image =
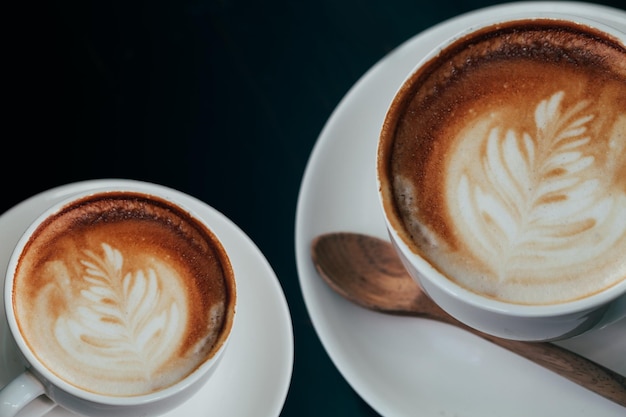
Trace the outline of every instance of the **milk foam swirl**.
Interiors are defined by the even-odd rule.
[[[84,267],[83,280],[71,281],[62,265],[58,265],[55,284],[63,294],[75,294],[76,299],[66,305],[66,310],[56,318],[54,328],[55,340],[68,356],[101,373],[116,375],[123,373],[142,375],[145,380],[149,380],[176,350],[184,327],[178,324],[186,322],[185,299],[178,299],[184,295],[163,291],[163,282],[177,280],[175,272],[160,264],[158,276],[155,268],[124,272],[123,267],[124,258],[119,251],[103,242],[101,255],[91,251],[85,251],[85,258],[79,261]]]
[[[200,349],[215,337],[215,330],[211,331],[191,349],[183,351],[182,341],[185,336],[188,313],[186,296],[176,270],[157,258],[150,259],[143,269],[132,270],[124,265],[125,258],[121,252],[103,242],[99,251],[85,250],[81,258],[74,260],[83,267],[81,276],[72,273],[72,266],[61,260],[48,261],[43,271],[46,283],[38,292],[33,305],[33,317],[39,318],[32,326],[36,329],[33,333],[46,348],[38,352],[43,361],[54,366],[54,373],[77,386],[96,386],[103,392],[115,395],[136,395],[172,384],[192,370],[203,357]],[[223,306],[216,306],[210,314],[220,317]],[[211,325],[218,329],[217,323],[210,319]]]
[[[459,240],[499,282],[517,283],[563,281],[586,270],[589,264],[599,269],[617,256],[611,252],[621,240],[622,249],[626,238],[626,191],[623,178],[619,178],[626,152],[626,112],[614,118],[609,137],[593,137],[591,126],[596,120],[596,111],[585,100],[568,107],[563,105],[564,92],[559,91],[537,104],[534,114],[535,130],[519,131],[498,124],[499,115],[490,113],[477,116],[475,123],[461,133],[456,149],[449,162],[452,172],[446,180],[446,203]],[[602,286],[623,278],[624,270],[611,265]],[[575,297],[564,288],[559,287],[560,298]],[[518,288],[506,297],[521,297],[520,302],[526,301]],[[551,300],[557,295],[546,292],[546,299]],[[541,295],[533,291],[532,300]],[[598,164],[597,158],[607,158]]]

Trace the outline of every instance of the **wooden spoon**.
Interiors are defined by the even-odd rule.
[[[320,235],[312,241],[312,260],[320,275],[331,288],[347,299],[363,307],[383,313],[419,317],[436,320],[462,328],[544,367],[608,399],[626,407],[626,378],[603,366],[563,348],[548,342],[525,342],[499,338],[468,327],[445,312],[430,299],[407,273],[390,243],[379,238],[354,233],[340,232]]]

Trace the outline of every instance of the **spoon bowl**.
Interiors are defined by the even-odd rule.
[[[459,327],[538,364],[608,399],[626,407],[626,377],[588,359],[548,342],[526,342],[499,338],[476,330],[460,322],[445,312],[426,295],[406,271],[391,244],[383,239],[356,233],[344,232],[321,234],[312,241],[311,254],[313,262],[322,279],[335,291],[345,298],[356,304],[368,309],[388,314],[412,316],[435,320]]]

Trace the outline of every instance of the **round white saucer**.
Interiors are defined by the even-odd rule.
[[[270,265],[257,247],[239,228],[223,215],[199,200],[177,191],[173,190],[192,211],[209,220],[215,233],[219,236],[230,256],[238,281],[238,309],[231,339],[222,359],[214,374],[202,389],[183,405],[167,413],[165,417],[198,417],[207,415],[237,417],[275,417],[279,415],[285,401],[292,374],[293,360],[293,330],[287,303],[281,287]],[[0,270],[4,271],[12,248],[29,223],[51,203],[65,198],[81,189],[94,188],[103,183],[141,186],[141,182],[128,180],[94,180],[65,185],[36,195],[12,208],[0,216]],[[4,310],[4,301],[0,298],[0,388],[23,370],[8,332]],[[46,416],[51,417],[69,417],[74,415],[57,406]],[[5,281],[1,274],[0,285]]]
[[[437,44],[481,20],[502,14],[531,9],[539,11],[566,11],[624,28],[626,24],[626,12],[607,7],[575,2],[525,2],[499,5],[459,16],[420,33],[400,46],[368,71],[353,87],[338,105],[322,131],[313,150],[302,181],[296,216],[296,256],[301,289],[312,322],[322,343],[335,365],[355,391],[379,413],[387,417],[398,416],[440,417],[445,416],[564,416],[596,417],[623,416],[625,409],[526,360],[459,329],[422,319],[384,315],[363,309],[336,295],[318,276],[310,258],[310,242],[317,234],[334,231],[352,231],[366,233],[388,239],[376,191],[375,160],[377,138],[387,107],[400,84],[421,57]],[[612,326],[559,344],[590,358],[622,374],[626,374],[626,319]]]

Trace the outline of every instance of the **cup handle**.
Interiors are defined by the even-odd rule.
[[[28,370],[21,374],[0,390],[0,416],[5,417],[13,417],[23,408],[44,393],[44,385]],[[43,415],[56,405],[52,402],[48,401],[38,406],[38,415]]]

